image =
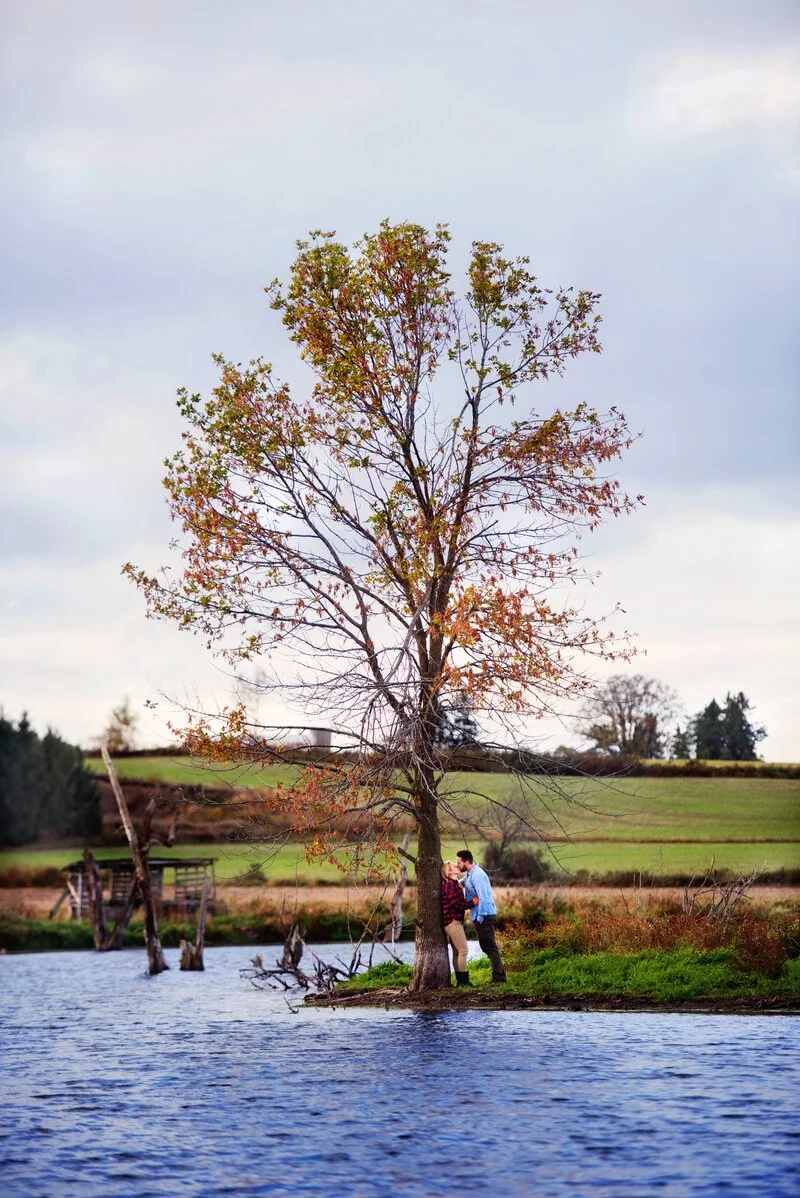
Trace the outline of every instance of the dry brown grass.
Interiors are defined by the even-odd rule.
[[[774,907],[754,903],[735,909],[727,919],[713,920],[701,911],[686,911],[678,897],[662,897],[653,892],[633,892],[604,903],[593,900],[574,901],[540,895],[518,902],[519,919],[504,933],[511,955],[523,957],[532,950],[559,948],[575,953],[665,951],[688,947],[700,952],[731,948],[737,968],[777,976],[788,957],[800,953],[800,904],[796,899]]]

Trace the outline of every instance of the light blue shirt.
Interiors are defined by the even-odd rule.
[[[468,903],[477,896],[479,901],[477,906],[469,906],[470,918],[473,923],[481,922],[486,916],[498,914],[493,899],[491,886],[488,876],[476,863],[472,868],[467,872],[464,884],[465,898]]]

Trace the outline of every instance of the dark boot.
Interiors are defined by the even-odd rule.
[[[469,979],[469,973],[466,971],[462,972],[457,970],[455,974],[456,980],[456,987],[463,987],[474,988],[474,986]]]

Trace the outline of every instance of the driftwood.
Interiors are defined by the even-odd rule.
[[[203,955],[207,901],[210,887],[208,875],[206,876],[200,905],[197,917],[195,940],[194,945],[189,941],[182,939],[180,943],[180,971],[204,971]]]
[[[168,969],[158,934],[158,927],[150,876],[146,858],[149,845],[149,838],[142,843],[134,827],[124,795],[106,745],[102,744],[101,753],[117,803],[122,821],[130,846],[135,869],[135,875],[145,912],[145,940],[147,951],[149,974],[154,975]],[[153,800],[148,808],[145,826],[149,829],[155,804]]]
[[[297,971],[303,955],[305,944],[301,931],[296,922],[292,921],[290,928],[285,937],[283,953],[278,962],[278,967],[289,972]]]
[[[240,975],[250,981],[256,988],[291,989],[313,990],[329,994],[339,984],[352,978],[372,966],[375,947],[379,942],[378,936],[367,925],[358,941],[351,944],[352,952],[349,962],[337,957],[335,964],[326,963],[310,949],[313,967],[307,972],[299,967],[305,945],[298,925],[293,921],[285,937],[283,951],[275,966],[271,968],[265,965],[261,954],[251,960],[251,967],[240,970]],[[388,950],[394,961],[399,959]],[[368,941],[369,951],[365,958]]]
[[[704,918],[713,923],[724,923],[729,920],[740,903],[748,899],[748,891],[757,881],[763,871],[755,868],[749,874],[727,882],[720,882],[715,877],[713,867],[696,888],[692,889],[695,879],[691,880],[684,892],[682,907],[685,915]]]

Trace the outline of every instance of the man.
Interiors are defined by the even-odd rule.
[[[491,884],[487,875],[474,861],[471,851],[466,849],[457,852],[457,864],[460,872],[467,875],[464,887],[465,899],[472,923],[475,925],[480,946],[492,964],[492,981],[496,983],[506,982],[506,975],[501,956],[495,939],[496,907],[493,900]]]

